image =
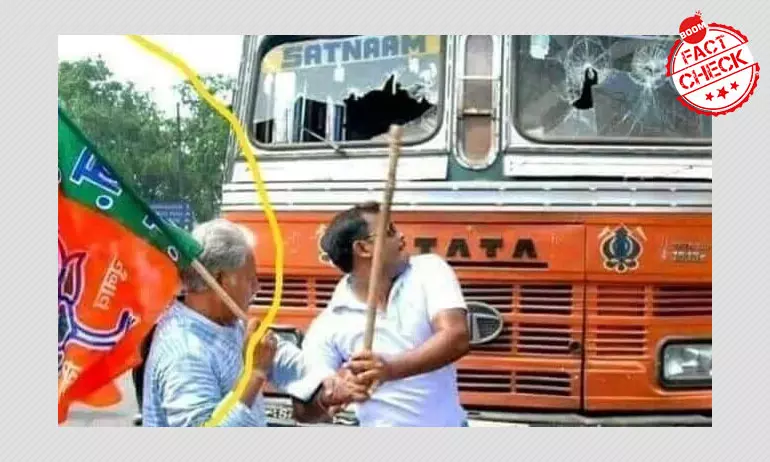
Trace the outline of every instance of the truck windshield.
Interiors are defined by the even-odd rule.
[[[322,38],[299,41],[286,41],[267,50],[261,57],[251,129],[255,141],[263,145],[274,146],[304,144],[318,145],[383,144],[388,142],[388,130],[391,123],[405,124],[404,143],[426,140],[434,134],[439,124],[443,71],[443,43],[440,36],[407,35],[403,36],[356,36],[340,38]]]
[[[515,82],[514,125],[523,136],[539,141],[583,142],[672,143],[709,144],[711,140],[711,122],[709,117],[699,115],[687,109],[677,100],[678,94],[671,79],[665,76],[667,58],[677,36],[639,36],[533,35],[518,36],[516,41]]]

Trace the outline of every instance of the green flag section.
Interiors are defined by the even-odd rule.
[[[172,260],[182,266],[188,265],[200,251],[196,242],[185,232],[167,221],[163,220],[123,182],[64,112],[59,107],[59,190],[67,197],[111,218],[158,249],[167,253]]]
[[[59,107],[58,208],[58,305],[59,331],[58,354],[58,420],[60,424],[66,421],[72,403],[80,402],[96,406],[115,404],[121,398],[112,381],[139,363],[139,345],[159,317],[171,304],[180,288],[179,270],[190,264],[201,253],[201,248],[187,233],[161,218],[128,187],[65,113]]]

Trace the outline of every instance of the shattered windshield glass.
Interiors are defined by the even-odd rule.
[[[515,77],[515,124],[520,133],[530,138],[546,141],[600,141],[677,143],[684,142],[710,143],[711,138],[711,122],[709,117],[699,115],[687,109],[677,100],[678,94],[665,69],[668,54],[678,36],[570,36],[535,35],[518,37],[518,56]]]
[[[259,143],[273,145],[304,143],[333,145],[352,142],[387,143],[389,126],[393,123],[405,125],[403,140],[409,142],[425,140],[434,134],[439,124],[438,108],[441,92],[442,42],[440,36],[407,35],[403,36],[360,36],[287,42],[269,50],[262,58],[252,125],[253,135]]]

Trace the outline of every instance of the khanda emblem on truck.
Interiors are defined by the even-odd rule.
[[[621,274],[638,269],[640,257],[643,251],[642,241],[647,239],[642,229],[638,227],[632,230],[624,225],[620,225],[612,231],[609,227],[604,228],[599,235],[600,243],[600,250],[603,260],[603,265],[605,269],[616,272]]]

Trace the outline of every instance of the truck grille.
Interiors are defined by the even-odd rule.
[[[458,379],[458,387],[461,392],[507,393],[511,393],[513,382],[511,372],[505,371],[475,370],[465,369],[459,369],[457,377]]]
[[[466,301],[483,302],[496,308],[503,316],[504,326],[500,335],[489,343],[471,346],[474,354],[498,354],[505,353],[525,355],[549,356],[569,354],[572,341],[579,341],[582,329],[573,327],[568,321],[573,313],[579,313],[580,309],[575,311],[576,299],[574,287],[567,284],[518,284],[488,283],[464,281],[461,284]]]
[[[524,371],[515,373],[515,393],[521,394],[559,396],[571,396],[571,380],[568,373],[556,372],[535,372]]]
[[[655,287],[653,293],[653,316],[664,317],[693,316],[711,316],[712,312],[712,288],[711,284],[703,284],[699,285],[666,285]]]
[[[656,322],[656,318],[694,316],[711,316],[711,284],[649,285],[623,285],[601,284],[587,286],[587,350],[589,354],[598,357],[643,357],[651,354],[647,347],[649,336],[648,329]]]
[[[538,314],[568,316],[571,314],[573,305],[573,286],[565,284],[542,284],[538,285],[532,284],[527,284],[520,287],[520,297],[519,302],[521,314]]]
[[[284,277],[281,304],[281,308],[296,308],[316,310],[323,310],[330,300],[337,283],[337,279],[326,277],[294,278]],[[275,289],[275,276],[259,276],[259,289],[257,294],[250,303],[261,308],[266,308],[272,305],[272,299]]]
[[[645,287],[640,285],[618,285],[616,286],[598,286],[596,290],[596,311],[599,316],[624,316],[639,317],[644,316],[645,310]]]
[[[308,279],[304,278],[290,278],[284,277],[281,300],[281,307],[294,308],[306,308],[308,304]],[[252,300],[252,304],[262,307],[267,307],[271,306],[275,290],[275,278],[271,276],[259,277],[259,289],[256,296]]]
[[[574,334],[568,325],[533,324],[523,323],[519,325],[516,353],[520,354],[539,355],[564,355],[570,353],[570,344],[572,343]]]
[[[512,393],[529,395],[562,396],[570,396],[572,392],[572,381],[569,374],[565,372],[549,372],[524,370],[511,372],[505,371],[496,371],[473,369],[458,369],[458,384],[460,392],[504,393],[508,394]]]
[[[334,291],[337,284],[338,280],[334,278],[322,278],[313,278],[312,282],[314,289],[314,302],[313,307],[317,310],[321,310],[325,309],[331,299]]]
[[[466,300],[482,302],[494,307],[502,314],[504,324],[501,334],[490,342],[472,347],[473,353],[505,355],[515,354],[534,356],[556,356],[569,354],[571,342],[579,340],[581,333],[579,328],[574,328],[565,320],[581,310],[572,309],[581,294],[576,294],[573,286],[566,284],[541,284],[533,283],[521,284],[469,281],[462,281],[461,286]],[[330,300],[339,278],[329,277],[317,277],[299,278],[285,278],[282,299],[282,308],[306,309],[317,312],[325,308]],[[275,287],[275,279],[271,276],[262,276],[260,280],[260,289],[252,303],[262,308],[270,307]]]
[[[461,288],[467,302],[480,302],[496,308],[502,318],[503,328],[497,337],[485,344],[471,345],[471,354],[456,363],[458,386],[466,405],[491,407],[545,407],[553,409],[578,409],[585,398],[592,396],[609,375],[618,377],[625,373],[603,372],[616,370],[610,363],[629,366],[653,361],[655,345],[674,320],[689,324],[688,316],[711,317],[712,289],[711,284],[640,284],[601,282],[588,284],[544,281],[481,281],[477,279],[461,279]],[[281,306],[288,311],[287,323],[312,318],[327,306],[339,280],[337,276],[308,277],[292,275],[285,278]],[[260,289],[253,302],[259,307],[266,308],[271,305],[275,285],[274,278],[260,275]],[[490,327],[498,327],[497,321],[492,318]],[[705,325],[709,318],[694,321]]]
[[[711,316],[712,312],[712,284],[690,284],[688,285],[602,285],[589,287],[588,291],[589,313],[604,317],[616,317],[620,318],[643,317],[649,314],[658,317]]]
[[[609,325],[598,325],[596,332],[596,339],[594,344],[589,348],[589,352],[600,357],[617,356],[631,356],[636,357],[645,355],[647,347],[646,332],[645,328],[641,326]]]
[[[505,320],[501,334],[490,342],[484,344],[472,345],[472,351],[475,353],[483,352],[484,353],[505,353],[509,354],[512,352],[513,336],[514,336],[513,331],[512,323]]]
[[[461,286],[466,301],[475,301],[482,302],[493,307],[503,314],[507,314],[513,312],[513,304],[514,288],[512,284],[508,283],[468,282],[462,281]]]

